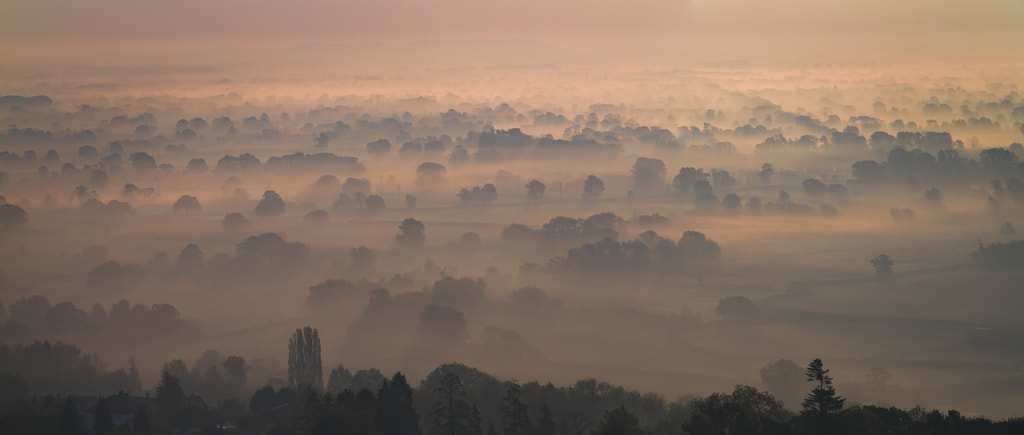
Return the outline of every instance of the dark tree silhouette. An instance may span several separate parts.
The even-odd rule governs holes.
[[[289,341],[288,380],[289,385],[294,386],[306,385],[316,390],[321,390],[323,386],[321,359],[321,346],[317,330],[308,326],[302,329],[297,329]]]
[[[146,407],[140,407],[133,417],[132,426],[132,435],[148,435],[153,433],[148,413],[147,412]]]
[[[728,171],[717,169],[712,169],[711,177],[714,188],[720,192],[733,188],[737,183],[736,179],[730,175]]]
[[[395,238],[397,243],[411,247],[420,247],[424,245],[426,240],[425,226],[422,222],[412,218],[406,218],[399,226],[400,233]]]
[[[759,179],[762,184],[768,184],[771,182],[771,178],[774,174],[774,166],[770,163],[764,163],[761,168],[760,172],[758,174]]]
[[[676,193],[685,197],[693,193],[694,191],[695,184],[700,181],[708,181],[710,178],[710,174],[705,173],[703,169],[699,169],[691,167],[682,167],[672,181],[672,186]]]
[[[728,193],[722,200],[721,205],[724,210],[730,213],[735,213],[739,211],[742,205],[742,202],[739,196],[733,193]]]
[[[384,200],[381,196],[377,195],[368,195],[364,201],[365,205],[368,210],[381,210],[386,208],[386,204]]]
[[[411,195],[406,195],[405,199],[405,203],[407,208],[415,208],[417,202],[417,198],[415,196]]]
[[[737,385],[731,394],[715,393],[705,398],[696,399],[691,402],[692,414],[687,422],[683,425],[684,433],[691,434],[756,434],[771,433],[775,425],[774,421],[782,418],[784,413],[782,404],[771,395],[749,386]]]
[[[887,254],[881,254],[869,260],[874,268],[876,276],[883,279],[892,279],[894,262]]]
[[[157,169],[157,165],[155,159],[148,154],[143,152],[137,152],[130,155],[129,159],[133,168],[139,171],[148,171]]]
[[[806,195],[812,198],[821,198],[825,196],[827,190],[827,186],[819,180],[813,178],[810,178],[803,180],[802,185]]]
[[[240,213],[229,213],[225,215],[222,221],[222,226],[224,229],[229,231],[234,230],[239,230],[247,228],[250,226],[250,222],[246,219],[244,215]]]
[[[355,195],[359,193],[366,195],[370,195],[372,192],[372,184],[369,180],[360,178],[348,177],[342,186],[342,192],[348,195]]]
[[[87,432],[84,421],[74,401],[69,396],[64,402],[58,425],[59,435],[85,435]]]
[[[486,205],[490,204],[496,200],[498,196],[496,188],[493,184],[489,183],[482,186],[474,186],[471,190],[463,188],[456,196],[461,199],[463,203],[470,204],[475,204]]]
[[[327,392],[339,393],[349,388],[352,381],[352,375],[350,371],[339,363],[338,367],[332,370],[329,376],[327,386]]]
[[[28,222],[27,216],[27,212],[19,206],[12,204],[2,204],[0,207],[0,228],[7,230],[14,230],[19,229]]]
[[[202,206],[196,197],[189,195],[183,195],[172,205],[172,210],[175,212],[181,212],[186,213],[196,211],[202,211]]]
[[[538,201],[543,199],[545,192],[546,188],[545,184],[535,179],[524,186],[527,190],[528,199],[532,201]]]
[[[595,199],[601,195],[605,189],[604,182],[594,175],[589,175],[584,182],[584,188],[582,196],[584,200],[591,199]]]
[[[833,378],[829,374],[829,370],[824,368],[821,359],[815,359],[810,362],[805,370],[805,374],[807,381],[816,383],[815,387],[802,403],[803,413],[815,416],[825,416],[837,414],[842,409],[845,399],[837,395],[832,383]]]
[[[424,162],[418,166],[416,171],[420,180],[428,181],[442,179],[446,173],[446,167],[440,164],[432,162]]]
[[[631,170],[634,180],[634,189],[639,192],[656,190],[661,188],[666,174],[666,167],[663,161],[658,159],[639,157],[635,162]]]
[[[367,144],[367,152],[374,154],[385,154],[389,153],[392,146],[392,143],[387,139],[379,139],[379,140],[371,142]]]
[[[198,175],[206,174],[209,170],[209,166],[205,160],[201,158],[193,158],[186,164],[185,172],[189,174]]]
[[[112,413],[104,398],[100,397],[97,401],[93,413],[93,432],[97,435],[107,435],[112,434],[115,428]]]
[[[594,435],[644,435],[645,433],[639,422],[637,417],[623,406],[606,411],[602,419],[592,433]]]
[[[165,368],[161,374],[161,380],[156,390],[157,398],[157,410],[160,421],[165,424],[174,425],[179,422],[186,407],[186,397],[179,378],[175,377]]]
[[[477,410],[466,401],[467,394],[461,380],[454,370],[445,370],[442,374],[440,385],[433,391],[441,398],[432,406],[432,418],[430,426],[432,434],[447,435],[475,435],[480,433],[479,414]]]
[[[390,382],[385,381],[379,390],[378,397],[380,409],[377,415],[377,425],[381,435],[420,435],[419,422],[419,416],[414,407],[413,400],[413,391],[403,374],[399,372],[394,374]]]
[[[518,384],[512,381],[507,389],[505,397],[503,399],[504,405],[500,408],[505,435],[532,435],[534,431],[533,425],[528,413],[528,406],[521,401],[520,397],[522,392]]]
[[[274,191],[268,191],[270,190],[264,192],[263,196],[254,211],[254,214],[261,217],[271,217],[281,215],[285,213],[285,204],[282,198]]]

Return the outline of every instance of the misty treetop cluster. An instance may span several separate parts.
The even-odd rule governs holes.
[[[635,76],[603,71],[604,89],[658,84],[651,100],[606,104],[607,95],[553,101],[490,89],[476,97],[444,92],[402,95],[291,97],[242,95],[242,79],[220,77],[212,96],[151,95],[142,81],[132,96],[103,91],[103,83],[27,85],[0,99],[0,210],[0,283],[4,389],[18,402],[2,420],[77,426],[75,415],[108,413],[137,423],[136,433],[232,426],[241,433],[687,433],[958,432],[1008,431],[1018,423],[902,409],[918,404],[1002,417],[1015,414],[1019,393],[1001,386],[1020,382],[1022,242],[1014,240],[1024,208],[1024,101],[1015,83],[925,86],[868,81],[856,85],[758,89],[684,77],[689,71]],[[836,366],[774,362],[761,371],[765,391],[744,385],[762,362],[787,354],[811,360],[813,352]],[[386,75],[364,75],[344,83],[391,83]],[[469,72],[502,76],[538,66]],[[447,71],[403,71],[403,77]],[[550,385],[507,379],[551,379]],[[203,355],[190,365],[180,355]]]

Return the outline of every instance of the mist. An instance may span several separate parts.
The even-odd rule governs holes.
[[[1020,285],[1024,268],[1024,101],[1017,29],[1003,21],[1011,5],[976,7],[961,26],[925,43],[936,25],[883,26],[910,13],[896,6],[873,34],[855,41],[858,28],[840,25],[820,40],[801,44],[806,35],[824,30],[820,22],[765,38],[757,7],[727,18],[724,2],[650,2],[657,19],[620,5],[586,12],[561,26],[533,16],[544,8],[534,3],[487,26],[472,20],[445,27],[459,9],[472,18],[502,11],[456,1],[430,12],[412,4],[391,18],[371,5],[329,27],[319,15],[310,24],[275,7],[247,13],[243,21],[220,27],[225,14],[250,4],[182,5],[174,14],[196,14],[191,38],[180,37],[169,15],[152,25],[118,26],[145,6],[80,12],[111,25],[83,26],[73,8],[34,14],[55,24],[50,32],[21,23],[3,32],[5,41],[33,41],[14,50],[0,71],[0,231],[0,372],[23,376],[28,395],[147,395],[170,373],[212,406],[294,384],[287,345],[298,329],[314,327],[328,391],[376,389],[396,371],[416,387],[421,421],[430,411],[426,393],[455,362],[483,384],[508,380],[573,389],[589,378],[618,385],[666,408],[744,384],[771,392],[789,412],[798,412],[806,391],[799,367],[817,357],[825,361],[848,405],[917,406],[997,419],[1020,417],[1024,331]],[[845,14],[870,20],[869,4],[816,12],[787,1],[784,24]],[[48,351],[80,358],[89,375],[40,368]],[[924,13],[936,20],[963,12],[943,2]],[[482,423],[501,424],[496,409],[481,397]],[[545,11],[552,17],[583,7],[570,2]],[[668,416],[641,414],[641,423],[653,428]],[[335,13],[334,6],[316,4],[310,10]],[[610,29],[602,36],[588,27],[604,23]]]

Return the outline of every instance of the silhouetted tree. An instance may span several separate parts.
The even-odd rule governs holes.
[[[802,185],[806,195],[812,198],[823,198],[827,190],[827,186],[819,180],[813,178],[810,178],[803,180]]]
[[[869,261],[874,267],[876,276],[883,279],[890,279],[893,275],[893,268],[894,262],[887,254],[880,254]]]
[[[101,397],[98,399],[93,412],[93,432],[97,435],[103,435],[112,434],[115,428],[112,414],[110,408],[108,407],[105,399]]]
[[[661,188],[666,174],[666,167],[663,161],[658,159],[639,157],[635,162],[631,170],[634,180],[634,189],[638,191],[647,191],[656,190]]]
[[[372,184],[369,180],[360,178],[348,177],[342,186],[342,192],[348,195],[355,195],[359,193],[366,195],[370,195],[372,192]]]
[[[419,247],[424,245],[426,240],[425,226],[422,222],[412,218],[406,218],[399,226],[400,233],[395,238],[397,243],[411,247]]]
[[[770,184],[771,178],[774,174],[774,166],[770,163],[764,163],[761,168],[758,174],[759,179],[762,184]]]
[[[582,196],[585,200],[590,199],[595,199],[601,195],[605,189],[604,182],[594,175],[589,175],[584,182],[584,188]]]
[[[406,195],[405,199],[405,203],[407,208],[415,208],[417,202],[417,198],[415,196],[411,195]]]
[[[673,179],[672,186],[676,193],[683,196],[688,196],[694,192],[695,184],[700,181],[708,181],[711,176],[701,169],[690,167],[683,167]]]
[[[226,381],[230,384],[243,388],[245,387],[247,379],[247,374],[249,367],[243,357],[237,356],[228,356],[222,363],[223,368]]]
[[[842,408],[845,401],[846,400],[837,395],[832,383],[833,379],[829,374],[829,370],[823,368],[823,364],[821,360],[816,358],[809,364],[805,370],[805,374],[807,381],[816,383],[815,387],[802,403],[803,413],[818,416],[824,416],[837,414]]]
[[[512,382],[507,389],[505,397],[502,399],[505,404],[500,409],[501,412],[505,435],[532,435],[534,431],[532,423],[528,413],[528,406],[520,400],[521,390],[517,383]]]
[[[413,400],[413,391],[402,374],[399,372],[392,376],[391,382],[385,381],[379,390],[378,397],[380,409],[377,415],[378,420],[377,425],[381,435],[417,435],[421,434],[419,427],[419,417],[414,407]]]
[[[386,204],[383,198],[379,195],[368,195],[364,201],[365,205],[368,210],[380,210],[385,208]]]
[[[692,413],[688,421],[683,426],[683,433],[695,435],[712,434],[757,434],[770,433],[775,424],[774,420],[782,418],[784,413],[782,403],[778,401],[770,394],[759,391],[754,387],[737,385],[731,394],[715,393],[705,398],[694,399],[691,403]]]
[[[545,184],[535,179],[530,182],[524,186],[527,189],[528,199],[534,201],[538,201],[543,199],[545,192],[546,188]]]
[[[156,390],[157,396],[157,409],[160,420],[166,424],[173,425],[180,421],[183,412],[186,406],[186,397],[179,378],[175,377],[166,369],[161,372],[161,380]]]
[[[618,407],[605,412],[602,419],[592,433],[594,435],[644,435],[645,432],[641,426],[637,417],[623,406]]]
[[[240,213],[229,213],[225,215],[222,221],[222,227],[226,230],[237,230],[244,229],[250,226],[250,222],[246,219],[244,215]]]
[[[433,391],[441,398],[432,407],[432,419],[430,425],[430,433],[436,435],[474,435],[480,432],[479,417],[478,411],[466,401],[466,392],[459,376],[453,370],[446,370],[442,375],[440,385]]]
[[[140,171],[148,171],[157,169],[157,165],[155,159],[145,152],[137,152],[130,155],[129,159],[133,168]]]
[[[497,199],[498,194],[494,184],[488,183],[483,186],[474,186],[471,190],[463,188],[456,196],[461,199],[463,203],[472,204],[479,204],[486,205],[491,203]]]
[[[69,396],[64,402],[58,423],[58,430],[60,435],[84,435],[87,433],[84,420],[81,415],[74,401]]]
[[[15,230],[20,228],[28,222],[26,211],[17,205],[11,204],[2,204],[0,207],[0,228],[7,230]]]
[[[285,204],[282,198],[276,192],[268,190],[264,192],[263,197],[253,212],[258,216],[265,217],[271,217],[281,215],[285,213]]]
[[[723,192],[735,186],[738,182],[729,173],[728,171],[717,169],[712,169],[711,177],[714,188],[720,192]]]
[[[733,213],[738,212],[742,205],[741,200],[739,196],[733,193],[728,193],[723,199],[721,203],[723,209],[728,212]]]
[[[1016,234],[1016,231],[1014,227],[1011,223],[1007,221],[1002,225],[1000,229],[1000,233],[1005,236],[1011,236]]]
[[[316,390],[321,390],[323,387],[320,340],[316,329],[308,326],[302,329],[297,329],[289,341],[288,380],[289,385],[294,386],[306,385]]]
[[[145,407],[140,407],[133,416],[132,425],[132,435],[149,435],[153,433],[152,427],[150,421],[149,416]]]
[[[333,369],[330,374],[328,379],[327,388],[328,392],[339,393],[349,388],[352,381],[352,375],[350,371],[342,365],[340,363],[337,368]]]

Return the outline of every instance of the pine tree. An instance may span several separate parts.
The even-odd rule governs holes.
[[[420,435],[419,423],[419,417],[414,407],[412,396],[413,392],[403,375],[399,372],[395,374],[390,382],[385,381],[378,393],[380,408],[377,415],[378,419],[378,427],[383,435]]]
[[[502,400],[506,403],[501,409],[505,435],[529,435],[533,433],[532,423],[528,414],[528,406],[520,400],[521,391],[519,386],[513,381],[507,390],[506,395]]]
[[[814,359],[806,368],[805,373],[808,381],[818,383],[815,387],[802,403],[804,413],[822,416],[836,414],[842,409],[845,400],[836,394],[834,387],[832,387],[832,378],[829,374],[829,369],[824,369],[821,359]]]
[[[432,408],[432,420],[430,425],[431,435],[473,435],[481,433],[479,412],[476,407],[470,405],[465,401],[466,393],[460,378],[454,371],[446,371],[443,375],[440,385],[434,391],[442,397]]]
[[[186,405],[186,396],[179,379],[173,376],[166,370],[162,371],[161,380],[157,388],[157,408],[159,419],[165,424],[172,424],[178,421]]]
[[[303,329],[298,329],[289,341],[289,360],[288,377],[289,385],[294,386],[306,385],[318,391],[323,389],[320,341],[317,330],[308,326]]]

